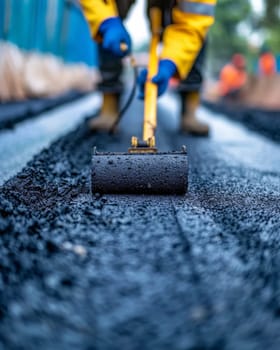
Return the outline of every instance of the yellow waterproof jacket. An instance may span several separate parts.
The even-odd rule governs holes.
[[[176,64],[179,75],[182,79],[186,77],[191,69],[194,62],[201,48],[207,34],[209,27],[214,23],[214,11],[217,0],[177,0],[176,5],[172,11],[172,24],[165,28],[163,36],[163,49],[161,55],[161,59],[170,59]],[[103,21],[109,18],[118,16],[118,12],[115,0],[80,0],[85,15],[89,23],[92,35],[95,40],[100,40],[98,32],[100,26]]]

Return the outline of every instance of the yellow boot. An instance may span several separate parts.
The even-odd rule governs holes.
[[[93,131],[101,131],[106,132],[110,131],[110,130],[117,118],[119,111],[119,94],[107,93],[106,92],[103,96],[103,102],[101,108],[100,114],[96,117],[91,119],[90,120],[88,124],[90,129]]]
[[[184,132],[197,136],[208,136],[209,134],[209,127],[208,125],[204,123],[199,121],[196,116],[196,112],[200,102],[200,97],[199,92],[189,92],[184,96],[183,105],[183,112],[181,124],[181,130]]]

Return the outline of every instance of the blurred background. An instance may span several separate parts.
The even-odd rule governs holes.
[[[91,39],[87,24],[80,9],[78,0],[0,0],[0,48],[1,52],[0,63],[1,88],[0,95],[0,101],[17,100],[59,94],[69,90],[91,91],[98,80],[98,62],[96,46]],[[218,100],[221,96],[218,84],[222,68],[229,62],[236,53],[240,54],[246,62],[246,75],[257,77],[263,75],[260,71],[260,55],[268,52],[274,59],[274,66],[270,72],[269,83],[276,87],[280,81],[270,77],[278,74],[280,67],[280,5],[279,0],[219,0],[216,12],[216,22],[209,33],[207,63],[204,68],[206,81],[205,96],[212,101]],[[138,0],[126,21],[127,26],[133,38],[135,51],[141,61],[142,53],[147,51],[149,35],[148,25],[145,15],[145,0]],[[246,95],[243,99],[245,104],[249,99],[247,86]],[[278,107],[274,101],[268,107],[274,108]],[[58,71],[61,77],[60,84],[57,80]],[[262,80],[262,85],[269,85]],[[251,79],[247,78],[248,86]],[[256,85],[255,79],[251,85]]]
[[[0,0],[0,39],[6,41],[16,44],[19,48],[30,51],[35,51],[45,53],[51,53],[62,58],[68,62],[84,62],[89,65],[96,65],[96,59],[93,47],[93,42],[91,41],[85,21],[79,7],[78,1],[64,0]]]
[[[261,51],[264,46],[270,49],[276,56],[278,69],[280,64],[280,40],[279,36],[280,22],[280,2],[277,0],[238,0],[234,1],[230,0],[219,0],[216,12],[216,22],[211,31],[209,49],[210,66],[214,74],[217,74],[224,63],[229,60],[231,56],[237,52],[244,54],[247,59],[247,69],[253,73],[258,73],[258,58]]]

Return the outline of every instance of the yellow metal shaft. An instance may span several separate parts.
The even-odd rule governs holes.
[[[158,8],[151,8],[150,13],[152,29],[152,36],[150,46],[149,54],[148,75],[147,81],[145,85],[145,91],[144,112],[143,135],[143,140],[148,141],[154,137],[157,124],[157,85],[151,82],[152,77],[157,74],[158,68],[158,57],[157,50],[160,39],[161,27],[161,10]]]

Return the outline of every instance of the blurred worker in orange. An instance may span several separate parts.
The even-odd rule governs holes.
[[[220,73],[220,77],[219,86],[220,96],[230,99],[237,99],[241,90],[245,85],[247,81],[248,77],[246,70],[246,62],[245,57],[241,54],[238,53],[232,56],[231,62],[224,66]]]
[[[262,76],[271,76],[275,74],[276,74],[277,70],[276,65],[276,61],[275,57],[269,48],[265,45],[264,45],[261,50],[259,58],[258,65],[259,75]]]
[[[209,131],[208,126],[198,121],[195,114],[199,103],[199,90],[202,79],[201,69],[204,53],[203,45],[209,28],[213,23],[216,0],[147,0],[147,14],[152,7],[160,8],[163,15],[163,48],[160,59],[158,73],[151,80],[158,85],[159,96],[167,90],[169,80],[176,75],[183,83],[179,89],[182,96],[182,116],[181,125],[183,131],[198,135],[207,135]],[[130,36],[122,22],[135,0],[80,0],[85,16],[88,20],[93,38],[99,42],[100,69],[102,78],[100,89],[103,93],[103,102],[99,116],[90,120],[90,128],[96,131],[101,130],[105,131],[110,129],[117,117],[118,113],[120,96],[123,90],[123,86],[120,78],[122,71],[122,58],[130,53],[132,48]],[[144,84],[147,76],[145,71],[139,77],[140,96],[144,97]],[[125,43],[128,48],[124,51],[120,50],[121,43]],[[189,83],[197,79],[197,84],[190,87]]]

